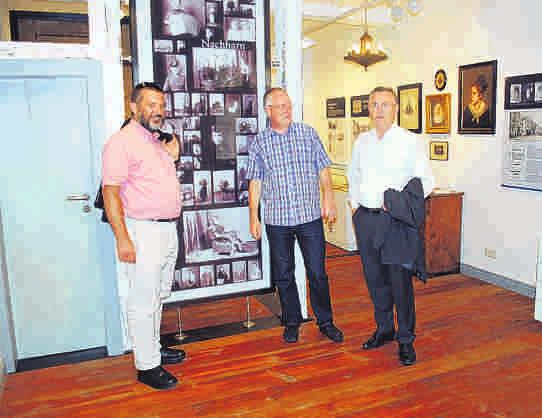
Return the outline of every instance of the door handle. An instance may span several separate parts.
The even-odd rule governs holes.
[[[85,193],[81,193],[83,194],[79,194],[67,195],[66,198],[67,201],[88,201],[90,198],[89,194]]]

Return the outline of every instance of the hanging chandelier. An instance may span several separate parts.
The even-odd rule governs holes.
[[[367,72],[367,67],[376,63],[388,59],[387,55],[381,48],[377,47],[374,38],[368,33],[367,12],[367,7],[363,7],[363,12],[364,20],[363,22],[364,32],[360,39],[359,47],[354,46],[351,50],[347,51],[347,55],[344,56],[344,60],[356,63],[364,67]]]

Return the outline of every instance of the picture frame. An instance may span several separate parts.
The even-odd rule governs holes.
[[[369,117],[369,95],[360,95],[358,96],[351,96],[350,100],[351,108],[351,118],[358,117]]]
[[[430,147],[430,160],[444,161],[448,161],[448,141],[431,141],[429,145]]]
[[[496,96],[497,74],[497,60],[483,62],[459,66],[458,109],[458,134],[483,135],[494,135],[496,123]]]
[[[451,93],[439,93],[441,94],[427,95],[425,98],[425,132],[429,134],[450,134],[451,106]]]
[[[542,73],[514,76],[505,78],[505,103],[504,108],[508,110],[536,108],[542,108]]]
[[[402,85],[397,87],[398,110],[398,125],[415,133],[422,133],[422,115],[421,111],[422,103],[422,83],[415,83],[413,84]]]

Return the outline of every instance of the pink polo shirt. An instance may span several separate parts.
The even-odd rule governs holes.
[[[125,216],[136,219],[159,219],[180,217],[181,201],[180,187],[176,175],[176,171],[173,159],[152,134],[137,122],[131,121],[127,126],[113,135],[104,146],[103,154],[102,177],[103,185],[109,185],[120,186],[120,196],[123,206]]]

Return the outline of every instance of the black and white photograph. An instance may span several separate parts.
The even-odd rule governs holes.
[[[236,144],[237,154],[247,154],[248,152],[248,146],[247,135],[237,135],[236,138]]]
[[[201,132],[199,131],[185,130],[183,133],[183,149],[187,149],[184,154],[189,154],[199,155],[193,151],[197,148],[196,145],[201,149]]]
[[[197,206],[207,205],[211,204],[212,200],[211,179],[211,172],[202,170],[203,171],[194,171],[193,175],[194,181],[194,204]]]
[[[222,131],[217,130],[217,129],[216,125],[212,125],[211,134],[211,139],[212,141],[215,145],[220,146],[224,141],[224,135]]]
[[[244,94],[242,97],[243,102],[242,111],[242,115],[245,117],[256,117],[258,112],[257,100],[257,96],[254,94]]]
[[[178,36],[195,37],[199,35],[205,23],[205,0],[155,0],[154,2],[162,5],[158,11],[161,18],[161,33],[166,36]]]
[[[182,136],[180,137],[181,153],[182,158],[192,154],[192,137],[191,135],[186,133],[188,131],[184,131]]]
[[[206,22],[207,26],[215,26],[219,24],[221,20],[220,11],[220,7],[222,3],[210,2],[209,0],[206,4]]]
[[[184,129],[191,130],[199,130],[200,128],[200,117],[194,116],[192,117],[187,117],[182,119],[182,125]]]
[[[193,48],[193,84],[195,89],[209,91],[222,90],[232,88],[256,88],[256,70],[255,51],[250,49],[248,50],[217,48]]]
[[[153,42],[153,48],[155,52],[162,53],[173,53],[174,51],[174,47],[173,42],[172,40],[160,39],[155,39]]]
[[[246,261],[236,261],[232,263],[232,268],[233,282],[235,283],[239,283],[246,282],[247,280],[247,272]]]
[[[522,97],[521,84],[512,84],[510,87],[510,103],[521,103]]]
[[[256,16],[256,9],[255,5],[244,4],[240,4],[240,15],[243,17],[252,18]]]
[[[200,287],[208,287],[215,286],[215,282],[214,265],[203,265],[201,266],[200,267],[200,274],[199,283]]]
[[[194,169],[193,164],[193,157],[189,156],[181,156],[179,162],[179,167],[183,170],[192,170]]]
[[[249,183],[247,178],[248,160],[248,156],[237,156],[237,173],[238,185],[238,189],[240,193],[243,191],[248,191],[248,185]]]
[[[216,132],[221,132],[221,142],[216,144],[215,152],[215,156],[217,160],[230,160],[236,158],[235,134],[234,129],[234,125],[233,121],[229,118],[217,118],[215,128]]]
[[[248,280],[251,281],[260,280],[263,278],[258,259],[254,259],[252,260],[247,260]]]
[[[535,88],[535,94],[534,98],[535,102],[542,102],[542,82],[536,82],[535,84],[534,82]]]
[[[186,41],[184,40],[177,40],[176,42],[177,52],[183,52],[186,48]]]
[[[206,261],[241,258],[258,255],[259,251],[257,242],[252,238],[249,228],[249,222],[246,208],[234,207],[235,208],[216,209],[192,211],[183,211],[183,218],[185,258],[186,263],[196,263]]]
[[[220,265],[216,265],[216,284],[219,285],[230,284],[233,282],[231,277],[230,264],[218,264]]]
[[[516,111],[514,112],[510,112],[509,137],[516,140],[542,140],[542,111],[530,111],[524,112]]]
[[[524,88],[523,91],[524,95],[523,99],[525,103],[530,103],[534,101],[534,97],[535,93],[534,88],[534,83],[532,82],[528,82],[524,84]]]
[[[241,96],[237,94],[226,94],[225,97],[225,106],[226,114],[233,116],[240,116],[241,114]]]
[[[226,15],[230,15],[238,13],[240,9],[239,4],[239,0],[225,0],[223,1],[224,5],[224,14]]]
[[[213,199],[215,204],[221,204],[226,203],[235,202],[235,178],[233,170],[219,170],[213,172]]]
[[[257,119],[255,118],[237,118],[236,121],[236,131],[237,133],[246,134],[256,134],[257,132]]]
[[[157,77],[157,81],[161,84],[164,91],[185,91],[187,87],[186,82],[186,55],[175,54],[177,55],[169,54],[165,54],[159,56],[162,61],[162,65],[158,68],[164,69],[165,74],[160,74],[158,71]]]
[[[165,120],[161,128],[162,131],[168,133],[176,135],[179,140],[182,140],[183,133],[182,120],[180,119],[165,119]]]
[[[203,158],[195,156],[197,157],[193,157],[193,165],[195,170],[197,170],[201,169],[202,165],[202,159]]]
[[[225,29],[225,41],[234,41],[255,42],[256,36],[255,19],[250,18],[230,17],[226,17],[224,31]]]
[[[193,206],[194,204],[194,189],[193,184],[181,184],[182,204],[184,206]]]
[[[176,117],[187,116],[191,115],[190,102],[190,94],[183,92],[173,92],[174,110],[174,114]]]
[[[208,110],[207,93],[192,93],[192,114],[196,116],[204,116],[208,114]]]
[[[165,99],[165,105],[164,109],[165,117],[172,117],[173,115],[173,110],[172,99],[171,94],[167,94],[167,93],[164,95]]]
[[[224,94],[220,93],[210,93],[209,96],[209,114],[212,116],[223,116],[224,114]]]
[[[176,270],[174,274],[174,278],[172,286],[173,291],[198,288],[199,286],[199,267],[195,266],[190,267],[185,267],[180,270]]]

